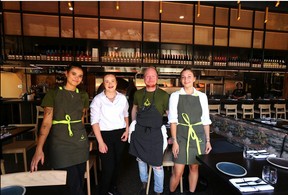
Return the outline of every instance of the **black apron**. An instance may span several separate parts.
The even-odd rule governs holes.
[[[52,128],[49,134],[49,155],[51,164],[53,168],[63,168],[79,164],[84,162],[88,160],[89,154],[89,147],[86,130],[81,120],[84,106],[80,93],[71,91],[65,90],[60,87],[56,94],[54,101],[53,116]]]
[[[150,106],[146,106],[144,101],[146,93],[146,89],[142,101],[142,105],[143,105],[142,109],[137,112],[136,120],[137,122],[135,126],[135,131],[132,132],[131,136],[131,140],[130,144],[129,153],[137,157],[150,165],[155,166],[161,166],[163,158],[163,138],[162,134],[161,127],[163,123],[163,118],[157,109],[154,104],[154,99],[155,93],[157,89],[154,92],[152,102]]]

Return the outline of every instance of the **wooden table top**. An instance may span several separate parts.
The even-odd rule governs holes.
[[[14,126],[8,126],[6,130],[6,134],[7,133],[5,136],[1,136],[1,142],[7,141],[8,140],[21,134],[33,129],[34,128],[36,127],[34,126],[30,125],[32,126],[18,126],[12,127]]]

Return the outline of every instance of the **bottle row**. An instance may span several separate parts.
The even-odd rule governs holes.
[[[192,53],[188,54],[184,54],[181,52],[174,54],[165,53],[160,55],[160,59],[158,53],[142,53],[139,48],[123,51],[119,51],[109,50],[101,56],[101,62],[110,63],[145,63],[158,64],[160,60],[160,64],[171,64],[188,65],[203,66],[228,67],[244,67],[249,68],[250,66],[253,68],[261,68],[282,69],[286,69],[286,64],[285,60],[281,59],[264,59],[263,63],[261,59],[256,58],[250,59],[243,59],[237,56],[228,58],[221,56],[216,56],[212,58],[212,56],[193,56]],[[10,51],[7,57],[8,60],[12,60],[51,61],[69,61],[92,62],[99,62],[99,52],[98,48],[92,48],[92,50],[81,51],[79,50],[76,51],[75,56],[71,50],[61,50],[63,51],[51,49],[44,51],[38,52],[33,52],[21,54],[23,52],[16,52]]]
[[[35,51],[30,52],[26,52],[22,53],[22,51],[17,51],[15,52],[10,50],[8,54],[9,55],[6,55],[8,60],[18,60],[47,61],[78,61],[95,62],[99,62],[98,52],[98,48],[93,48],[92,51],[87,50],[83,51],[77,50],[75,56],[74,55],[71,50],[62,50],[62,52],[59,50],[53,49],[47,50],[43,50],[40,52],[33,52]]]

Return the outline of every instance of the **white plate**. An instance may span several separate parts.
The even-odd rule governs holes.
[[[283,158],[272,157],[268,157],[267,160],[269,163],[273,165],[284,169],[288,169],[288,160]]]
[[[237,164],[229,162],[220,162],[216,164],[216,168],[221,172],[228,175],[236,177],[241,177],[246,175],[247,174],[247,170],[243,167]]]

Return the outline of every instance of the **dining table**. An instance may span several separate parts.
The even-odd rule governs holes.
[[[0,139],[2,143],[10,139],[27,132],[33,129],[34,128],[36,127],[32,125],[30,126],[5,126],[0,128],[2,128],[1,131],[1,135]]]
[[[3,143],[4,145],[6,141],[10,141],[11,139],[15,137],[23,134],[35,128],[36,127],[32,125],[16,126],[11,126],[7,125],[9,126],[1,126],[1,138],[0,136],[1,143],[0,156],[0,160],[3,160],[2,147]]]
[[[200,162],[201,166],[204,166],[212,176],[214,180],[211,183],[216,192],[215,194],[254,194],[277,195],[282,194],[280,195],[288,194],[288,169],[282,168],[277,167],[271,164],[265,159],[247,159],[243,158],[243,152],[231,152],[229,153],[214,153],[198,155],[196,159]],[[255,177],[262,178],[262,168],[266,165],[273,166],[277,168],[278,176],[278,180],[276,184],[271,184],[274,188],[274,190],[253,192],[241,192],[228,180],[235,178],[251,177]],[[221,162],[234,163],[241,166],[247,170],[247,174],[241,177],[237,177],[226,174],[218,170],[216,164]],[[222,191],[219,189],[222,184],[223,188]]]

